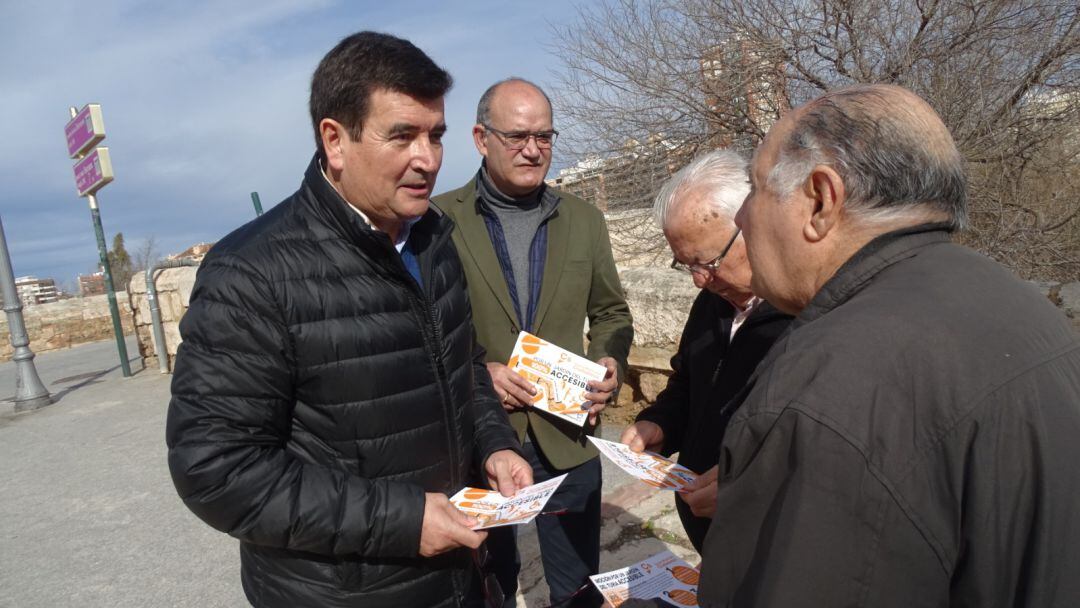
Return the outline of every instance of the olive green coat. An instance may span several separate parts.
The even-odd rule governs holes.
[[[563,348],[594,361],[606,356],[613,357],[619,364],[620,379],[624,377],[627,358],[633,338],[632,319],[618,276],[603,215],[599,210],[577,197],[556,191],[560,199],[553,216],[548,220],[548,240],[545,266],[533,333]],[[504,363],[508,361],[520,329],[509,291],[483,218],[477,209],[475,179],[462,188],[437,196],[432,201],[456,222],[453,238],[464,268],[478,339],[486,349],[488,361]],[[522,441],[529,426],[543,454],[554,467],[563,470],[576,466],[597,455],[597,451],[585,437],[595,430],[555,420],[534,410],[522,410],[510,414],[511,423]],[[583,335],[586,319],[589,323],[587,352],[584,345]]]

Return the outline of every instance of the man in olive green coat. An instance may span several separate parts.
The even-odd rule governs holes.
[[[600,606],[601,598],[590,588],[587,576],[598,572],[601,474],[598,453],[585,437],[595,431],[599,413],[618,388],[633,337],[632,319],[620,285],[602,213],[582,200],[548,187],[543,183],[551,162],[551,148],[556,138],[550,101],[537,86],[515,77],[495,84],[481,96],[472,137],[484,160],[475,178],[463,187],[436,197],[433,201],[457,223],[453,237],[463,263],[479,341],[487,349],[488,369],[539,482],[567,472],[568,476],[536,522],[543,563],[552,603],[568,606]],[[528,408],[534,386],[505,367],[518,334],[523,329],[565,349],[603,364],[608,369],[605,380],[590,386],[590,421],[582,428]],[[512,528],[493,529],[488,541],[491,564],[505,591],[507,606],[513,606],[519,562]],[[587,319],[588,348],[582,337]]]

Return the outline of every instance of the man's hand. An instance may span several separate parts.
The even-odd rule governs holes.
[[[504,496],[510,497],[519,489],[533,484],[533,475],[531,467],[521,456],[511,450],[498,450],[489,456],[484,465],[490,487],[497,490]]]
[[[505,410],[512,411],[525,407],[532,403],[532,397],[536,394],[537,390],[534,385],[502,363],[490,362],[486,365],[493,382],[494,390]]]
[[[698,517],[712,518],[715,513],[718,490],[718,465],[715,465],[695,480],[688,488],[688,492],[677,494],[689,506],[693,514]]]
[[[619,441],[628,446],[632,451],[637,452],[647,451],[658,452],[663,448],[664,434],[662,429],[658,424],[647,421],[638,421],[625,429]]]
[[[473,531],[471,528],[479,523],[476,519],[468,516],[458,510],[443,493],[426,493],[419,553],[424,557],[431,557],[459,547],[477,548],[486,539],[486,532]]]
[[[589,425],[595,425],[599,413],[605,408],[608,401],[619,386],[617,374],[617,362],[611,357],[603,357],[596,362],[605,367],[606,371],[604,378],[601,382],[589,382],[589,392],[585,392],[585,398],[592,402],[589,411]]]

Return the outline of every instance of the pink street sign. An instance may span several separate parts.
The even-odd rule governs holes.
[[[65,127],[68,151],[71,158],[77,158],[104,139],[105,133],[100,104],[87,104]]]
[[[74,165],[74,175],[79,196],[85,196],[93,193],[113,180],[113,175],[108,148],[100,146]]]

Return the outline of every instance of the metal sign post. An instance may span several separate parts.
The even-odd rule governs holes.
[[[107,147],[97,147],[90,153],[91,148],[104,139],[105,135],[101,110],[99,104],[89,104],[78,112],[74,106],[70,108],[71,120],[65,128],[70,157],[81,159],[73,166],[78,196],[85,196],[88,200],[97,241],[100,263],[103,269],[104,279],[123,376],[129,378],[132,374],[128,358],[110,265],[107,256],[107,247],[95,192],[113,180],[111,161]]]
[[[261,201],[258,192],[251,192],[251,197],[257,216],[261,216],[263,214],[263,210],[261,205]]]

